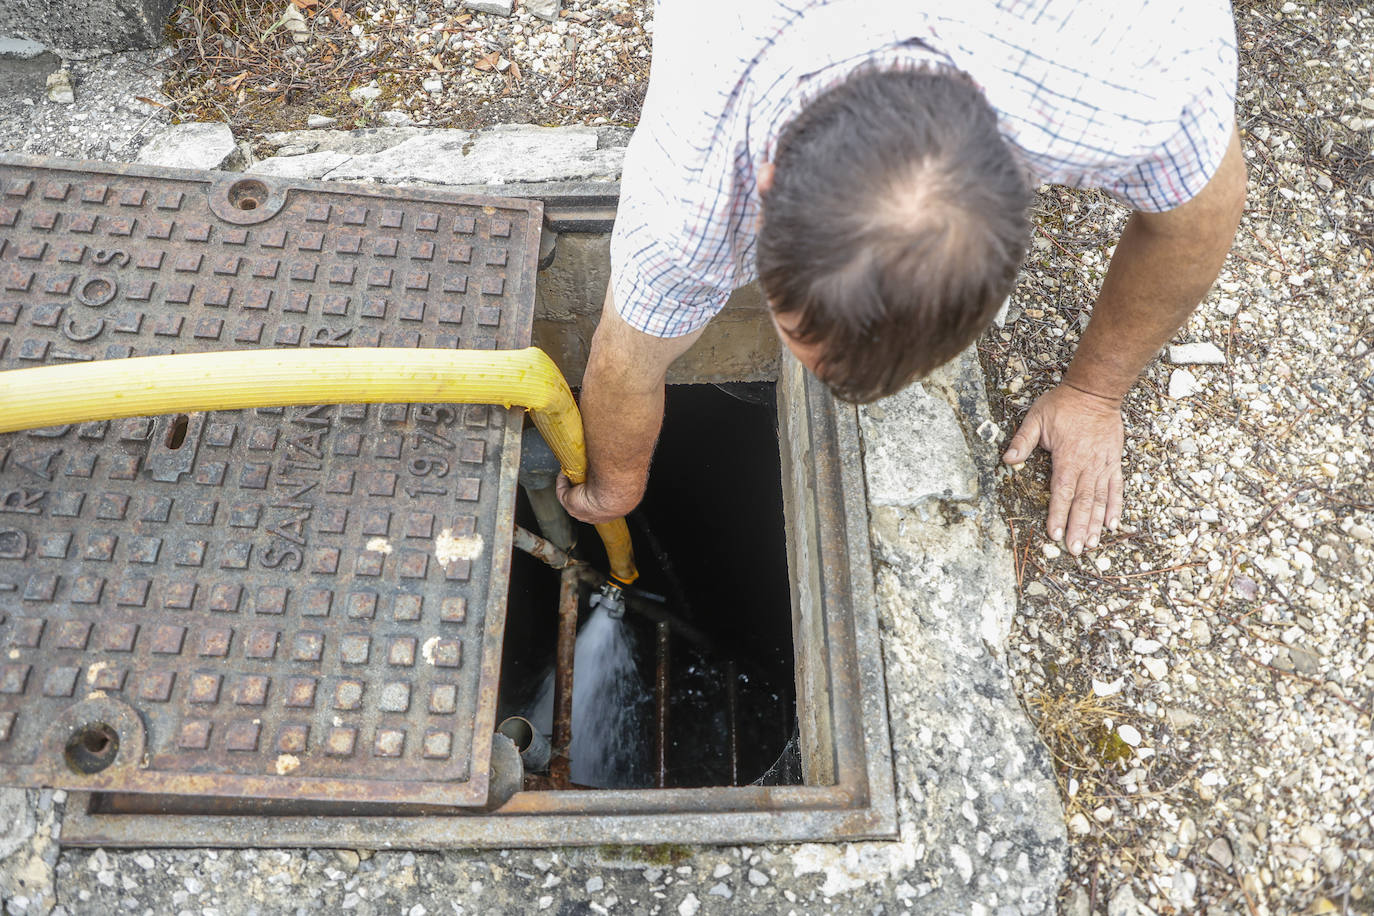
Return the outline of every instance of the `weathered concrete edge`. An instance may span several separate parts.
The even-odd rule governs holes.
[[[995,496],[1001,432],[992,420],[975,351],[972,347],[923,382],[859,411],[875,573],[903,832],[900,845],[913,847],[906,894],[896,894],[919,912],[1051,912],[1067,868],[1067,838],[1050,760],[1013,691],[1006,665],[1006,643],[1016,602],[1015,579],[1007,528]]]

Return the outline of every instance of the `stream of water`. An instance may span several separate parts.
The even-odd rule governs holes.
[[[649,731],[646,718],[650,697],[635,661],[634,635],[629,626],[598,608],[591,614],[577,635],[574,663],[571,775],[574,784],[602,788],[636,788],[649,786]],[[552,733],[554,674],[550,669],[538,690],[527,718],[547,736]]]

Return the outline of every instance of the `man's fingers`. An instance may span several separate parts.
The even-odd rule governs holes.
[[[1092,515],[1095,492],[1095,473],[1090,470],[1083,470],[1077,479],[1072,504],[1070,508],[1065,539],[1069,552],[1074,556],[1080,555],[1090,535],[1089,523]]]
[[[1123,501],[1124,485],[1122,472],[1119,463],[1113,469],[1109,482],[1105,523],[1108,530],[1115,532],[1119,527]]]
[[[1041,429],[1040,412],[1032,407],[1015,434],[1002,458],[1003,462],[1009,464],[1017,464],[1026,460],[1039,442]]]
[[[1109,496],[1111,475],[1106,472],[1099,472],[1096,478],[1093,494],[1091,512],[1087,532],[1086,547],[1093,550],[1099,545],[1106,515]]]
[[[1071,469],[1056,461],[1052,473],[1050,503],[1047,518],[1047,531],[1052,540],[1060,541],[1064,539],[1066,526],[1077,489],[1077,479],[1080,472],[1077,468]]]

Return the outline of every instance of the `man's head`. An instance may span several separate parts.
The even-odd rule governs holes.
[[[761,172],[762,222],[758,239],[759,280],[784,338],[803,361],[842,398],[861,402],[885,396],[957,355],[985,328],[1010,290],[1027,245],[1030,188],[997,128],[996,116],[977,88],[959,74],[872,71],[859,73],[816,99],[782,132],[771,167]]]

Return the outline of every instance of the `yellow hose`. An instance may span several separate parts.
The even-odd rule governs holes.
[[[0,433],[114,418],[184,412],[335,403],[473,403],[526,407],[572,483],[583,483],[587,472],[581,416],[565,380],[551,359],[539,348],[487,351],[393,348],[340,348],[336,349],[271,349],[140,357],[0,371]],[[613,577],[626,584],[637,578],[628,529],[623,518],[595,526],[605,544]]]

